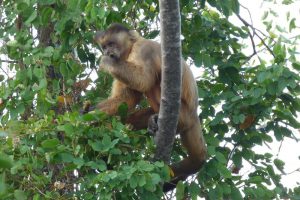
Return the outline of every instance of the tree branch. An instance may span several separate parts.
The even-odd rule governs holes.
[[[162,160],[169,164],[171,152],[175,138],[179,113],[181,86],[181,64],[182,60],[181,49],[181,42],[180,38],[181,32],[180,14],[179,7],[179,1],[169,0],[159,0],[161,24],[161,37],[162,59],[162,90],[159,115],[158,120],[158,133],[155,139],[157,147],[154,159],[157,160]]]
[[[258,31],[263,35],[266,37],[262,32],[257,29],[253,27],[254,26],[250,24],[238,14],[236,14],[236,15],[239,19],[246,27],[250,27],[253,31],[253,35],[251,35],[249,31],[247,31],[250,37],[253,48],[255,53],[254,56],[257,53],[255,49],[254,36],[257,36],[260,40],[262,43],[273,57],[275,58],[276,57],[274,53],[271,48],[267,45],[262,37],[258,34],[257,33],[256,31]]]

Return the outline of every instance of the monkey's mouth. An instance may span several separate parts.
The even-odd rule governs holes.
[[[113,54],[109,54],[109,57],[117,61],[117,59],[118,61],[120,57],[117,55]]]
[[[115,59],[117,58],[114,54],[111,54],[108,56],[112,58]]]

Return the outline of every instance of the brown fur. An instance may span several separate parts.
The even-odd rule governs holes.
[[[100,68],[110,73],[115,79],[112,89],[111,97],[98,105],[99,109],[111,115],[117,114],[118,107],[122,102],[126,102],[130,110],[134,110],[135,106],[139,102],[143,95],[146,97],[151,109],[139,111],[128,117],[127,122],[132,124],[137,128],[144,128],[148,124],[143,121],[148,119],[153,113],[158,113],[161,95],[161,48],[159,43],[145,39],[138,35],[135,31],[131,31],[118,24],[114,24],[103,33],[96,37],[97,42],[105,49],[106,54],[101,58]],[[178,127],[182,143],[187,150],[188,156],[180,162],[170,165],[175,175],[174,179],[183,180],[189,175],[198,171],[205,161],[206,155],[206,148],[204,139],[202,134],[200,122],[197,114],[198,100],[197,88],[195,80],[189,67],[183,59],[181,100],[181,104]],[[108,50],[107,43],[114,42],[118,48],[112,48]]]

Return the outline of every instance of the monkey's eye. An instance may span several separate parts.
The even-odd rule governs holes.
[[[107,45],[107,46],[111,47],[115,44],[113,42],[109,42]]]

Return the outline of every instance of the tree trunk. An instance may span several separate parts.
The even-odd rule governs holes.
[[[181,72],[182,66],[181,43],[180,38],[181,32],[180,13],[178,0],[159,0],[161,24],[160,22],[161,30],[162,65],[162,88],[160,110],[158,120],[158,132],[155,139],[157,147],[154,159],[157,160],[162,160],[169,164],[171,152],[175,137],[177,126],[179,113],[181,89]]]

